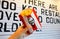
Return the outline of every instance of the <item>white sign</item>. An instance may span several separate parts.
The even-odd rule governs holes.
[[[55,2],[51,2],[52,1],[50,0],[50,3],[49,1],[33,0],[0,0],[0,39],[4,39],[8,39],[9,36],[15,32],[18,27],[22,24],[18,17],[18,15],[20,12],[21,11],[27,7],[27,8],[31,7],[35,8],[36,11],[39,19],[40,19],[42,26],[42,31],[39,30],[41,29],[39,29],[29,36],[24,39],[60,39],[60,13],[57,7],[59,7],[53,3]],[[3,38],[3,37],[4,37],[5,38]]]

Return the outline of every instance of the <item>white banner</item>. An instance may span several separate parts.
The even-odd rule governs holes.
[[[27,7],[27,8],[31,7],[35,8],[36,11],[39,19],[40,19],[42,26],[42,30],[39,29],[41,28],[36,29],[38,30],[34,32],[34,33],[24,39],[60,39],[60,14],[59,9],[60,9],[58,5],[56,4],[55,3],[53,0],[48,0],[50,1],[46,0],[47,1],[43,0],[0,0],[0,39],[8,39],[9,36],[15,32],[18,27],[22,24],[18,17],[18,15],[21,11]]]

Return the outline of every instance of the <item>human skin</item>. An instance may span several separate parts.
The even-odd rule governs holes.
[[[28,32],[30,28],[31,29],[33,27],[29,26],[28,26],[24,28],[24,26],[19,26],[19,28],[15,31],[17,32],[13,32],[15,33],[11,35],[8,39],[25,39],[23,38],[27,36],[31,34],[33,34]]]
[[[25,39],[23,38],[33,33],[33,30],[31,25],[29,24],[26,16],[31,15],[32,11],[32,9],[28,9],[30,8],[24,10],[20,13],[22,14],[18,14],[21,15],[23,17],[25,22],[26,26],[22,25],[23,26],[19,26],[19,28],[15,31],[17,32],[15,32],[7,39]]]

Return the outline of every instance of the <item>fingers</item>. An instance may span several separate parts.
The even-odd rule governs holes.
[[[13,33],[8,39],[15,39],[19,37],[20,36],[21,36],[28,30],[27,27],[23,28],[23,26],[21,26],[16,30],[17,31]]]
[[[33,33],[33,28],[32,27],[28,22],[28,20],[26,16],[23,16],[26,26],[28,29],[29,30],[25,33],[28,35],[32,33]]]
[[[27,26],[28,30],[25,32],[25,36],[23,37],[26,37],[33,33],[33,30],[31,25],[29,25]]]

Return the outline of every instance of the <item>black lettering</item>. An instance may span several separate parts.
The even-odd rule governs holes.
[[[4,19],[3,18],[3,11],[0,10],[0,20]]]
[[[28,6],[28,8],[32,7],[33,6]]]
[[[44,3],[46,2],[42,2],[42,7],[45,8]]]
[[[7,30],[7,23],[5,23],[4,26],[4,32],[10,32],[10,30]]]
[[[18,24],[17,23],[14,23],[12,24],[12,32],[15,32],[17,29],[18,28]],[[15,28],[14,27],[15,26]],[[14,29],[15,29],[15,30]]]
[[[33,2],[35,0],[29,0],[29,4],[31,4],[31,2],[33,6]]]
[[[24,10],[27,6],[28,5],[23,6],[25,5],[22,5],[22,10]]]
[[[14,13],[13,15],[13,19],[14,21],[18,21],[18,19],[16,18],[18,18],[17,15],[18,17],[18,13]]]
[[[58,24],[58,23],[57,19],[53,18],[52,22],[53,20],[53,23]]]
[[[54,24],[59,23],[60,25],[60,19],[56,19],[56,23]]]
[[[26,4],[26,0],[24,1]]]
[[[42,20],[42,16],[39,16],[38,18],[42,24],[43,18]]]
[[[51,4],[50,3],[49,8],[57,11],[59,11],[57,9],[57,5]]]
[[[7,13],[7,11],[5,11],[8,20],[10,20],[12,14],[12,12],[10,14],[9,13]],[[9,14],[9,15],[8,15]]]
[[[45,15],[48,16],[48,10],[46,8],[45,13]]]
[[[16,3],[12,2],[10,4],[10,9],[12,10],[16,10]]]
[[[55,11],[52,11],[52,14],[50,15],[54,16],[55,15]]]
[[[53,20],[54,21],[52,17],[50,17],[50,23],[53,24]]]
[[[60,13],[56,12],[55,16],[58,16],[59,14]]]
[[[51,4],[50,3],[49,8],[52,8]]]
[[[37,3],[36,5],[37,1],[38,0],[34,0],[34,5],[37,6]]]
[[[52,16],[52,12],[53,11],[49,10],[49,16]]]
[[[44,14],[44,9],[41,9],[41,14],[45,15]]]
[[[50,18],[48,17],[46,17],[46,22],[49,23],[50,22]]]
[[[55,6],[55,10],[58,11],[57,6],[56,4]]]
[[[41,6],[41,1],[38,1],[38,6]]]
[[[0,32],[2,32],[3,23],[0,22]]]
[[[2,8],[4,9],[8,9],[9,5],[9,2],[7,1],[2,1]]]

